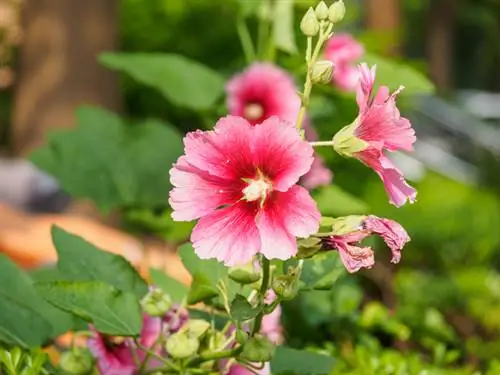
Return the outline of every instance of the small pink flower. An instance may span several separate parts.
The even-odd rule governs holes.
[[[269,63],[254,63],[242,73],[233,77],[226,86],[227,96],[227,103],[229,114],[245,118],[253,125],[259,124],[270,117],[276,116],[285,121],[294,124],[297,118],[301,103],[292,78],[287,72]]]
[[[336,34],[331,38],[328,41],[325,48],[325,58],[333,62],[334,64],[334,68],[333,83],[342,90],[347,91],[355,91],[359,80],[359,73],[354,64],[364,55],[364,47],[350,35],[343,33],[339,34]]]
[[[372,95],[375,78],[375,66],[370,70],[366,64],[359,65],[360,80],[356,96],[360,112],[358,117],[353,124],[347,126],[334,136],[334,146],[337,151],[346,156],[352,156],[357,158],[376,172],[382,180],[391,203],[398,207],[403,205],[408,201],[415,202],[417,191],[406,182],[402,173],[383,152],[384,150],[391,151],[403,150],[412,151],[416,136],[409,120],[401,116],[396,104],[396,98],[402,87],[391,95],[388,87],[382,85],[376,94]]]
[[[192,232],[191,240],[198,255],[201,259],[215,258],[227,265],[245,264],[255,255],[260,252],[269,259],[288,259],[297,252],[296,237],[306,237],[318,230],[320,217],[316,204],[306,189],[296,185],[300,177],[309,171],[313,160],[313,151],[311,146],[301,139],[295,128],[275,117],[270,118],[254,127],[243,118],[228,116],[219,120],[213,131],[198,131],[187,134],[184,140],[185,155],[181,156],[170,172],[173,189],[169,195],[174,220],[185,221],[200,219]]]
[[[261,375],[270,375],[271,373],[270,365],[269,363],[265,363],[262,369],[250,371],[242,366],[237,364],[232,365],[230,369],[229,370],[228,375],[252,375],[256,374]]]
[[[132,351],[136,350],[139,359],[143,360],[146,354],[136,348],[134,343],[129,338],[121,339],[118,344],[110,338],[98,332],[92,326],[91,329],[95,335],[89,339],[87,343],[89,349],[93,355],[97,360],[97,366],[101,375],[133,375],[137,370]],[[162,319],[144,315],[143,324],[139,340],[141,344],[146,347],[151,348],[158,337],[162,332]]]
[[[379,235],[390,249],[392,253],[392,263],[398,263],[401,258],[401,250],[410,239],[407,233],[401,225],[394,221],[374,216],[366,216],[360,221],[358,226],[347,232],[337,235],[333,235],[323,240],[323,249],[334,249],[338,250],[342,261],[348,271],[352,273],[358,271],[362,268],[371,268],[375,263],[373,250],[369,247],[363,247],[357,246],[360,242],[369,236],[374,234]]]

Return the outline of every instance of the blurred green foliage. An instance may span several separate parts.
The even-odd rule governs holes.
[[[420,182],[413,182],[419,190],[418,203],[397,210],[389,205],[381,183],[376,174],[355,160],[346,160],[327,149],[319,151],[335,173],[334,186],[315,191],[322,212],[333,215],[369,213],[398,220],[412,236],[412,242],[404,249],[402,263],[390,266],[389,254],[378,241],[373,243],[378,263],[374,269],[354,275],[338,275],[333,291],[310,290],[284,306],[284,321],[288,344],[334,355],[338,358],[335,374],[369,375],[414,374],[458,375],[475,374],[493,375],[500,373],[500,363],[496,359],[500,351],[500,231],[500,201],[497,194],[483,187],[465,185],[428,171]],[[147,53],[178,54],[206,65],[205,71],[215,71],[225,79],[246,65],[236,30],[236,22],[242,15],[258,12],[245,1],[182,0],[122,0],[120,16],[123,52],[136,53],[147,59]],[[171,124],[181,131],[210,127],[218,116],[225,113],[223,99],[216,96],[222,85],[215,83],[214,105],[199,112],[186,107],[186,93],[181,91],[177,97],[167,81],[144,79],[154,68],[139,73],[130,61],[107,59],[106,65],[125,72],[122,76],[127,115],[133,118],[158,118]],[[186,237],[191,225],[173,223],[158,191],[153,191],[157,206],[152,209],[135,196],[113,204],[126,211],[127,226],[132,230],[150,231],[176,243]],[[330,87],[316,88],[309,113],[322,139],[329,139],[338,130],[356,117],[357,109],[353,95],[339,93]],[[432,92],[432,86],[414,63],[390,60],[377,55],[383,48],[383,41],[368,45],[369,60],[380,65],[377,83],[395,88],[402,84],[409,87],[401,99],[411,99],[409,93]],[[301,81],[303,65],[301,56],[274,50],[273,55]],[[304,39],[288,36],[279,40],[292,52],[294,41],[303,52]],[[296,1],[294,25],[307,5],[314,1]],[[405,9],[420,13],[427,2],[410,1]],[[366,31],[356,34],[364,41],[379,40]],[[175,78],[181,80],[190,79],[189,65]],[[259,27],[253,15],[248,23],[251,34]],[[402,101],[404,108],[411,108],[411,100]],[[167,154],[164,171],[172,161]],[[169,138],[166,148],[173,144]]]

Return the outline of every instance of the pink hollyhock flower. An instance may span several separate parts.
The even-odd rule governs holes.
[[[371,215],[366,217],[358,217],[354,216],[337,219],[336,222],[333,227],[333,235],[323,240],[323,249],[334,249],[338,250],[342,261],[348,271],[352,273],[358,271],[362,268],[371,268],[375,263],[373,250],[369,247],[361,247],[357,245],[368,236],[375,234],[381,237],[392,252],[392,263],[398,263],[401,258],[401,250],[410,239],[407,233],[401,225],[394,221],[388,219],[380,218]]]
[[[341,33],[335,35],[329,39],[326,45],[324,54],[326,59],[332,61],[334,65],[333,83],[342,90],[347,91],[355,91],[359,80],[359,73],[354,64],[364,55],[364,47],[349,34]]]
[[[355,157],[368,166],[375,170],[383,182],[391,203],[398,207],[404,205],[408,199],[412,204],[416,198],[417,191],[406,182],[401,172],[383,152],[384,150],[393,151],[401,150],[412,151],[416,136],[409,120],[401,116],[396,104],[396,97],[403,88],[402,87],[391,95],[387,86],[381,86],[376,95],[372,96],[375,77],[375,66],[370,70],[366,64],[361,64],[359,68],[360,76],[360,82],[357,93],[357,102],[360,110],[358,118],[335,135],[333,140],[335,149],[344,156]]]
[[[292,124],[295,124],[301,104],[300,98],[297,94],[295,86],[292,77],[286,72],[274,65],[267,63],[254,63],[242,73],[235,76],[229,81],[226,88],[227,94],[227,103],[229,114],[245,118],[253,125],[259,124],[270,117],[276,116],[283,120]]]
[[[92,326],[91,328],[94,334],[87,342],[88,348],[97,360],[97,366],[101,375],[131,375],[135,374],[137,367],[134,361],[133,352],[135,349],[140,360],[144,359],[146,354],[140,350],[137,350],[134,343],[129,339],[123,339],[118,342],[113,342],[113,339],[98,332]],[[150,349],[158,337],[162,332],[162,319],[144,315],[143,324],[139,340],[142,345]],[[152,366],[155,363],[151,362]]]
[[[190,221],[200,218],[191,235],[191,240],[198,256],[203,259],[215,258],[227,265],[247,264],[255,254],[260,253],[270,259],[288,259],[297,252],[296,237],[307,237],[318,230],[320,217],[316,204],[306,189],[295,184],[310,169],[313,159],[312,147],[301,139],[295,128],[275,117],[270,118],[255,126],[240,117],[228,116],[219,120],[213,131],[198,131],[187,134],[184,139],[185,155],[181,156],[170,172],[173,189],[170,194],[170,204],[173,209],[172,218],[179,221]]]

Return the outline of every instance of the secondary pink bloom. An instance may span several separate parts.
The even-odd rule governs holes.
[[[334,249],[338,250],[342,261],[349,272],[356,272],[363,268],[371,268],[375,263],[373,250],[369,247],[364,247],[358,246],[360,242],[369,236],[374,234],[379,235],[390,249],[392,253],[391,263],[398,263],[401,258],[401,250],[410,239],[407,233],[401,225],[394,221],[374,216],[367,216],[361,220],[358,227],[352,229],[352,231],[338,235],[333,235],[323,240],[323,249]]]
[[[213,131],[198,131],[187,134],[184,139],[185,155],[181,156],[170,172],[173,189],[170,194],[170,204],[173,209],[173,219],[180,221],[199,220],[192,233],[191,240],[198,256],[203,259],[215,258],[227,265],[246,264],[259,252],[270,259],[287,259],[297,253],[296,237],[307,237],[318,230],[320,217],[316,204],[306,189],[296,185],[300,177],[309,171],[313,160],[313,151],[311,146],[301,139],[295,128],[275,117],[271,117],[260,124],[253,126],[242,117],[228,116],[219,120]]]
[[[301,104],[292,77],[285,71],[272,64],[266,63],[254,63],[243,72],[233,77],[228,83],[226,88],[227,94],[227,103],[229,114],[246,118],[248,122],[254,125],[262,122],[272,116],[276,116],[285,121],[291,124],[295,124]]]
[[[355,91],[359,80],[359,73],[355,65],[358,60],[364,55],[364,47],[350,35],[345,33],[339,33],[341,34],[336,34],[331,38],[328,41],[325,48],[325,58],[333,62],[335,69],[334,67],[333,83],[342,90],[347,91]]]
[[[359,65],[360,81],[357,92],[357,101],[359,108],[359,116],[354,122],[337,133],[334,138],[334,147],[343,155],[355,157],[374,170],[382,180],[391,203],[398,207],[403,205],[408,201],[415,202],[417,191],[406,182],[402,173],[382,151],[386,150],[391,152],[399,150],[412,151],[416,136],[409,120],[401,116],[396,104],[396,97],[403,88],[402,87],[391,95],[389,88],[385,86],[381,86],[376,94],[372,95],[375,78],[375,66],[370,70],[366,64]]]
[[[89,349],[97,360],[97,366],[101,375],[134,375],[137,369],[132,352],[136,349],[134,343],[129,339],[122,339],[118,343],[111,338],[98,332],[92,327],[90,328],[95,335],[89,339],[87,343]],[[139,340],[141,344],[146,347],[151,348],[158,337],[162,332],[162,319],[145,315],[143,321],[143,325]],[[136,351],[140,360],[144,359],[146,354],[140,350]],[[152,366],[155,363],[151,362]]]

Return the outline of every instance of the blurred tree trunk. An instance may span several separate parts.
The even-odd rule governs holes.
[[[367,0],[366,3],[367,10],[366,19],[369,30],[381,35],[381,37],[386,38],[388,42],[386,52],[390,55],[399,54],[400,43],[401,13],[399,0]]]
[[[34,148],[42,144],[48,130],[75,126],[74,110],[81,104],[90,104],[105,107],[115,111],[120,109],[119,92],[114,74],[101,67],[96,60],[99,52],[117,49],[117,0],[25,0],[23,18],[24,38],[21,48],[12,119],[13,151],[18,155],[26,155]]]
[[[440,92],[447,91],[453,88],[453,37],[458,4],[457,0],[432,0],[429,6],[427,24],[427,36],[426,45],[430,76]]]
[[[97,58],[100,52],[117,49],[117,20],[118,0],[25,0],[22,19],[24,38],[20,51],[17,80],[15,90],[12,117],[12,139],[14,155],[24,156],[43,143],[48,131],[60,128],[69,128],[75,125],[75,110],[79,105],[87,104],[101,106],[117,112],[121,109],[120,97],[115,74],[98,65]],[[71,211],[93,217],[100,217],[92,204],[78,203],[70,208]]]

